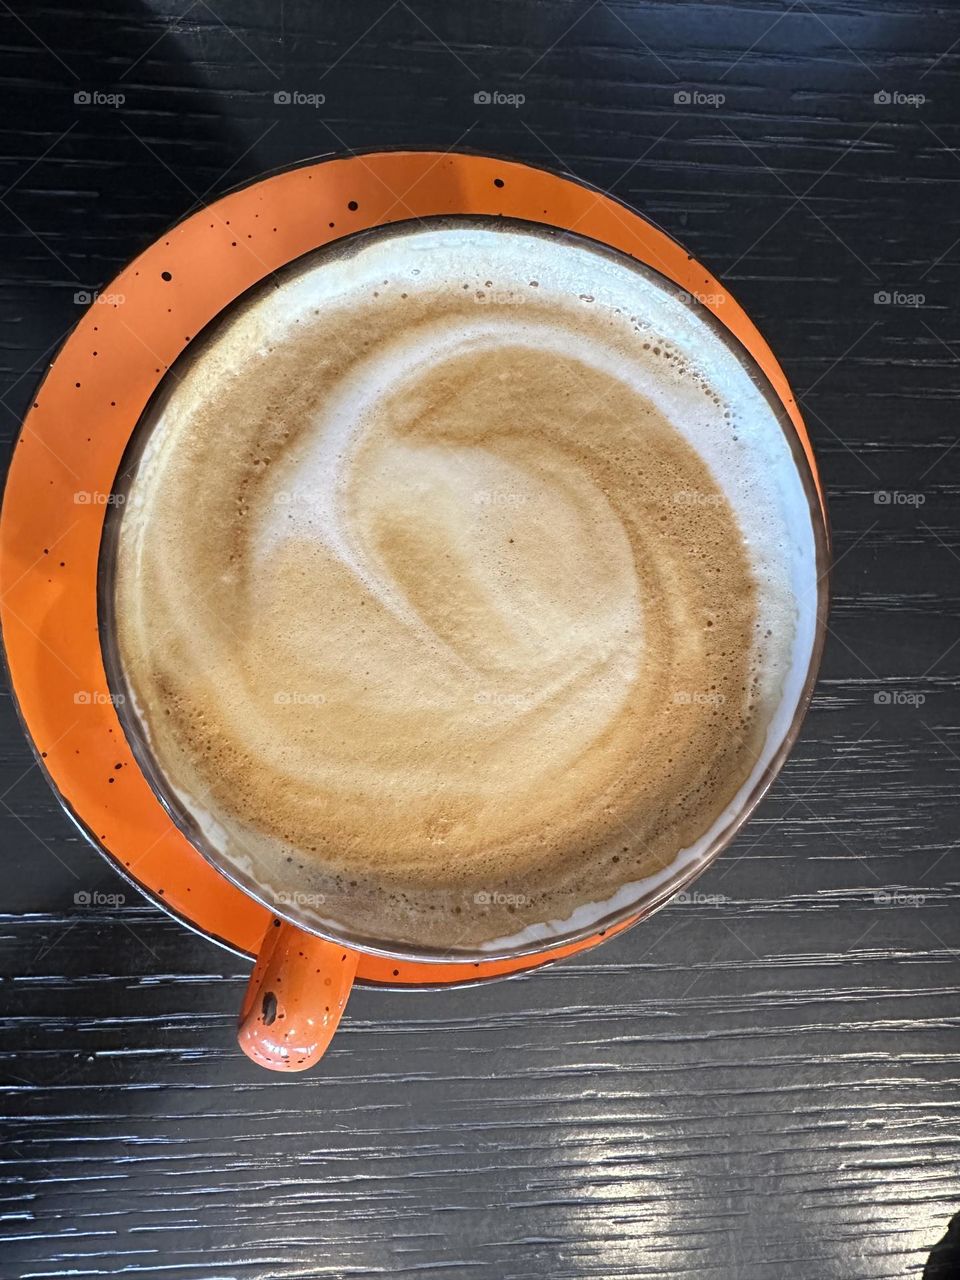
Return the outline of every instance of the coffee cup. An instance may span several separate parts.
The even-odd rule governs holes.
[[[822,647],[828,539],[814,473],[781,400],[752,358],[698,296],[596,242],[528,224],[458,218],[395,226],[301,260],[239,300],[175,365],[144,413],[121,467],[101,550],[101,637],[108,680],[137,763],[176,824],[216,869],[273,912],[241,1012],[240,1045],[263,1066],[294,1071],[316,1063],[334,1032],[364,953],[437,966],[535,958],[597,939],[648,914],[702,871],[730,841],[774,777],[800,727]],[[323,353],[322,377],[310,382],[311,353]],[[248,426],[215,436],[217,421]]]

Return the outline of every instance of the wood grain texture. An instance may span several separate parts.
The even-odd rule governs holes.
[[[384,1275],[485,1280],[631,1280],[655,1276],[712,1280],[872,1280],[919,1275],[957,1209],[960,1100],[958,850],[960,599],[957,264],[960,259],[960,11],[920,0],[755,0],[747,3],[496,0],[484,5],[232,0],[115,0],[101,7],[13,0],[0,5],[0,413],[8,442],[50,353],[81,312],[74,294],[99,287],[177,217],[236,183],[313,154],[388,145],[467,146],[566,168],[643,210],[702,257],[753,315],[801,392],[830,496],[837,559],[830,641],[813,711],[783,776],[732,848],[680,903],[584,959],[475,991],[411,994],[357,992],[323,1068],[306,1078],[268,1078],[236,1052],[233,1026],[248,967],[146,906],[82,840],[45,789],[6,698],[0,735],[0,1089],[4,1150],[0,1196],[0,1278],[137,1276],[190,1280],[373,1280]],[[278,89],[325,94],[323,108],[274,105]],[[521,108],[474,105],[478,89],[525,94]],[[75,905],[75,893],[125,894],[114,908]],[[79,91],[126,95],[122,107],[74,103]],[[680,90],[725,96],[721,104],[675,102]],[[924,295],[921,305],[875,302],[876,293]],[[955,1243],[949,1260],[927,1276],[960,1275]],[[875,102],[878,91],[927,100]]]

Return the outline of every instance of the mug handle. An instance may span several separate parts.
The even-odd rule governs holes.
[[[274,918],[265,935],[241,1005],[237,1038],[242,1051],[256,1063],[275,1071],[296,1072],[312,1068],[324,1053],[338,1025],[356,975],[359,953]]]

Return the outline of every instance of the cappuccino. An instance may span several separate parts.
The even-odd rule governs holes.
[[[817,596],[813,520],[789,441],[771,399],[715,322],[660,276],[587,241],[519,224],[457,221],[372,233],[312,256],[251,294],[191,352],[141,426],[143,447],[121,512],[113,602],[119,655],[134,712],[167,794],[218,858],[270,905],[298,901],[301,916],[337,937],[423,954],[467,955],[550,941],[589,925],[670,875],[714,840],[763,774],[796,709],[812,651]]]

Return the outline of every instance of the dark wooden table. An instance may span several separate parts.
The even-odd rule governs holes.
[[[907,0],[596,3],[295,0],[113,0],[106,6],[0,0],[0,229],[3,257],[1,396],[4,441],[10,441],[39,374],[92,291],[183,213],[242,181],[313,154],[402,144],[483,149],[557,166],[608,189],[664,225],[727,282],[764,331],[802,397],[830,495],[837,561],[830,643],[813,709],[788,768],[734,846],[695,887],[707,898],[676,905],[595,953],[531,977],[443,995],[358,992],[325,1064],[307,1078],[268,1077],[236,1051],[233,1024],[248,967],[143,902],[78,835],[42,781],[5,697],[0,742],[2,881],[0,1075],[4,1138],[0,1277],[153,1276],[187,1280],[400,1276],[508,1280],[698,1276],[698,1280],[855,1280],[960,1274],[950,1242],[931,1253],[958,1207],[960,921],[958,917],[959,450],[960,14],[954,5]],[[127,894],[114,911],[75,906],[77,888]],[[475,104],[480,90],[525,95],[521,107]],[[274,103],[282,90],[325,95],[323,107]],[[125,95],[122,104],[77,100],[80,94]]]

